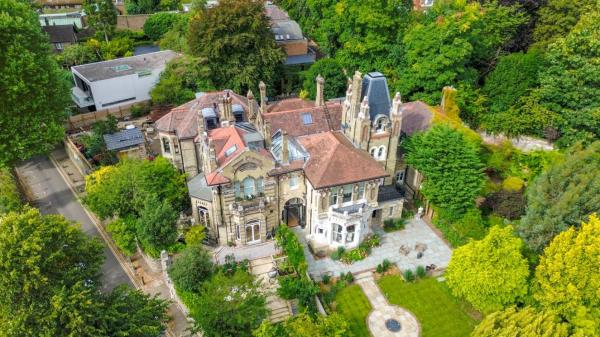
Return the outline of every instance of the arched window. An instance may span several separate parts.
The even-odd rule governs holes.
[[[377,149],[378,148],[374,147],[370,149],[370,155],[374,158],[376,157],[376,153]]]
[[[376,132],[381,132],[385,131],[386,124],[386,118],[384,117],[379,117],[375,122],[375,128]]]
[[[255,195],[255,182],[253,178],[249,177],[248,177],[244,179],[242,183],[243,187],[243,192],[245,197],[250,197]]]
[[[385,148],[385,146],[380,146],[377,152],[377,159],[380,160],[384,160],[386,155]]]

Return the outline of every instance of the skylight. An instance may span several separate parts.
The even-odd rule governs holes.
[[[227,157],[231,156],[237,149],[237,147],[238,146],[234,145],[232,146],[226,150],[225,155]]]
[[[125,71],[128,70],[132,69],[131,66],[125,64],[123,65],[118,65],[113,67],[113,70],[117,72]]]
[[[302,120],[304,125],[311,124],[313,123],[312,116],[310,113],[303,113],[302,116]]]

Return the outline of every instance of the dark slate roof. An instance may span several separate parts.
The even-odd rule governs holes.
[[[403,196],[394,186],[380,186],[379,188],[377,200],[379,202],[383,202],[387,201],[400,199],[404,197]]]
[[[361,209],[366,205],[363,203],[359,203],[361,204],[354,204],[337,208],[333,208],[333,211],[339,213],[343,214],[344,212],[348,212],[348,214],[351,214],[359,212],[360,208]]]
[[[199,174],[193,178],[187,183],[190,196],[196,198],[207,201],[212,202],[212,189],[207,186],[206,180],[204,174]]]
[[[362,92],[361,101],[366,96],[368,97],[371,120],[375,120],[375,117],[380,114],[388,116],[391,106],[391,101],[387,81],[384,75],[378,72],[372,72],[364,76],[362,84]]]
[[[316,55],[313,51],[309,49],[308,54],[287,56],[285,63],[285,65],[311,64],[314,63],[316,59]]]
[[[51,43],[73,43],[77,42],[76,29],[74,25],[48,25],[42,27],[43,31],[48,34]]]
[[[120,150],[139,145],[144,143],[144,138],[142,132],[136,128],[119,131],[116,133],[104,135],[103,136],[108,150]]]

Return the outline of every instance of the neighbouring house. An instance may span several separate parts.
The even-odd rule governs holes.
[[[357,71],[350,80],[345,99],[325,101],[323,96],[325,81],[321,76],[317,78],[317,96],[315,101],[297,98],[290,98],[275,102],[267,102],[265,83],[259,83],[260,95],[257,101],[250,90],[244,97],[228,90],[198,94],[196,99],[175,108],[156,122],[162,155],[188,176],[188,185],[194,217],[198,224],[206,226],[208,236],[222,244],[248,245],[270,240],[277,225],[300,226],[313,246],[328,249],[339,247],[354,248],[385,219],[401,217],[404,202],[403,191],[412,191],[404,185],[411,177],[410,185],[417,189],[421,179],[419,173],[405,165],[398,145],[406,135],[429,128],[433,117],[433,109],[422,102],[402,103],[399,93],[391,98],[385,77],[379,73],[362,74]]]
[[[146,159],[147,155],[145,144],[145,139],[143,134],[137,127],[128,127],[125,129],[112,134],[107,134],[103,135],[107,150],[114,151],[119,159],[120,160],[127,158]]]
[[[85,15],[80,12],[71,12],[67,13],[43,14],[39,14],[39,22],[42,27],[46,26],[63,25],[75,25],[77,29],[83,29],[86,25],[84,19]]]
[[[165,68],[169,61],[179,56],[176,52],[166,50],[158,52],[75,66],[71,68],[75,85],[72,89],[72,99],[80,109],[92,111],[117,107],[150,100],[150,92],[158,81],[160,74]]]
[[[78,42],[78,39],[76,27],[73,23],[68,25],[53,25],[43,26],[42,29],[49,37],[50,42],[53,47],[54,52],[58,53],[63,51],[65,47]]]
[[[285,65],[291,66],[294,65],[309,65],[315,62],[316,54],[309,46],[309,41],[304,35],[298,23],[290,18],[287,13],[271,2],[267,0],[265,7],[266,14],[270,21],[272,31],[276,42],[286,53],[286,58]]]

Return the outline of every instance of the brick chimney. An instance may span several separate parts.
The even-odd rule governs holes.
[[[263,126],[263,134],[265,141],[265,146],[266,148],[270,148],[271,144],[271,126],[269,122],[267,121],[266,120]]]
[[[248,112],[248,116],[249,120],[254,121],[256,117],[255,115],[256,115],[255,107],[254,96],[251,90],[250,89],[247,93]]]
[[[316,96],[315,103],[316,107],[319,107],[324,105],[324,85],[325,81],[323,77],[319,74],[316,78]]]
[[[266,86],[264,82],[262,81],[261,80],[259,84],[260,96],[260,101],[261,99],[260,105],[262,113],[266,113],[267,105],[266,90]]]

